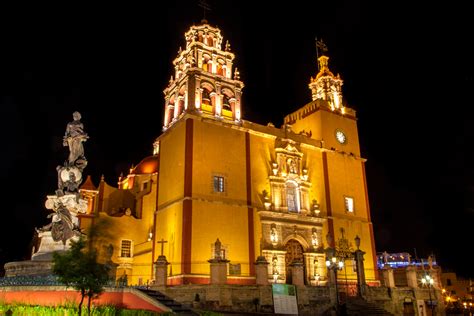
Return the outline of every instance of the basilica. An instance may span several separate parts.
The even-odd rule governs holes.
[[[170,285],[191,284],[208,284],[210,280],[209,261],[218,255],[227,261],[227,284],[256,284],[255,261],[263,256],[268,263],[268,280],[273,283],[291,283],[291,264],[298,263],[303,265],[305,285],[323,285],[328,282],[327,249],[331,246],[344,263],[344,269],[336,276],[348,284],[356,284],[356,267],[351,253],[360,248],[365,252],[364,271],[367,283],[378,283],[373,225],[371,221],[365,172],[365,159],[361,156],[358,136],[356,112],[343,99],[341,76],[330,71],[329,57],[322,54],[314,65],[314,78],[308,78],[308,103],[285,116],[283,126],[263,125],[244,120],[242,108],[253,105],[241,104],[245,86],[233,64],[235,56],[219,29],[205,22],[193,26],[184,34],[185,48],[180,50],[173,62],[174,72],[164,92],[164,114],[162,132],[150,146],[150,154],[114,182],[103,179],[96,185],[88,178],[80,188],[81,197],[88,201],[87,213],[78,215],[82,229],[103,222],[108,232],[95,245],[102,252],[112,249],[112,260],[116,265],[116,279],[127,275],[127,283],[135,285],[153,284],[155,277],[154,263],[163,255],[167,261],[166,283]]]

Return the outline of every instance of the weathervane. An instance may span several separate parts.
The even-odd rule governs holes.
[[[317,58],[318,61],[319,57],[319,50],[321,50],[323,56],[328,50],[328,48],[327,46],[323,41],[323,39],[318,40],[318,39],[319,38],[315,37],[316,48]],[[318,62],[318,69],[318,71],[320,67]]]
[[[198,4],[198,6],[202,8],[203,10],[203,17],[202,22],[207,22],[206,17],[206,11],[211,11],[211,8],[209,4],[206,0],[200,0]]]

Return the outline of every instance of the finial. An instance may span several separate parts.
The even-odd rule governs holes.
[[[105,177],[103,173],[101,176],[101,182],[105,181]]]
[[[240,80],[240,73],[237,67],[236,66],[234,73],[234,80]]]
[[[230,51],[231,49],[231,47],[229,42],[227,39],[225,46],[225,51]]]
[[[328,49],[326,44],[323,41],[323,39],[321,39],[318,41],[317,37],[315,38],[316,44],[316,48],[317,60],[320,60],[320,50],[321,52],[321,56],[325,56],[325,53],[327,53]],[[321,69],[320,67],[319,69]]]
[[[174,80],[173,77],[174,76],[171,76],[169,82],[171,84],[172,84]]]
[[[182,47],[180,45],[178,52],[179,55],[182,51]]]

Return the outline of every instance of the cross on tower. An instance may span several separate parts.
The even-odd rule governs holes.
[[[317,61],[319,58],[319,51],[321,50],[323,56],[328,50],[328,48],[326,44],[324,43],[322,37],[319,41],[317,37],[315,39],[316,43],[316,47]],[[319,68],[319,62],[318,64],[318,70]]]
[[[156,242],[160,244],[161,244],[161,256],[163,256],[164,246],[164,244],[168,242],[169,241],[165,241],[162,237],[161,241]]]
[[[207,22],[206,17],[206,11],[210,11],[211,9],[210,5],[209,4],[206,0],[200,0],[198,4],[198,6],[202,8],[203,10],[203,22]]]

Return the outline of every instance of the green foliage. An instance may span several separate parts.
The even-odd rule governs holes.
[[[77,241],[72,241],[70,250],[63,253],[53,253],[53,260],[54,264],[53,269],[53,273],[58,277],[58,281],[68,286],[71,286],[81,292],[81,300],[78,313],[80,314],[82,309],[82,305],[85,295],[89,300],[88,306],[90,309],[90,300],[102,293],[109,279],[108,272],[110,271],[108,266],[97,262],[97,254],[95,250],[90,248],[86,251],[86,241],[82,237]]]
[[[83,290],[88,293],[90,291],[94,294],[100,294],[102,291],[108,280],[108,267],[97,262],[97,255],[94,250],[84,251],[85,245],[85,239],[81,238],[77,241],[72,241],[70,250],[64,253],[53,253],[53,259],[54,263],[53,272],[58,277],[58,281],[68,286],[71,286],[80,291]]]
[[[0,304],[0,315],[4,315],[8,310],[12,311],[12,315],[24,316],[35,315],[60,316],[68,316],[77,315],[78,311],[78,308],[74,306],[54,306],[56,307],[45,306],[13,305],[15,304],[6,305]],[[114,306],[100,306],[91,308],[91,315],[98,316],[154,316],[159,314],[154,312],[145,310],[133,310],[121,309]]]

